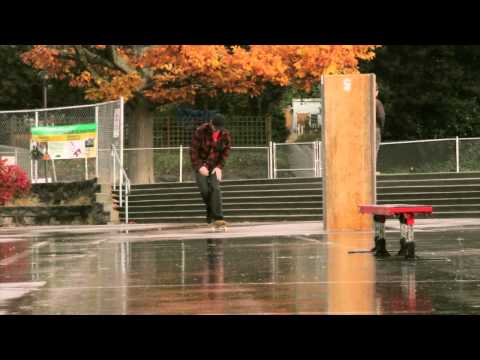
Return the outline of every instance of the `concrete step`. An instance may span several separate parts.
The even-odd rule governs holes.
[[[223,204],[226,218],[231,222],[246,221],[321,220],[322,214],[322,178],[292,178],[287,179],[243,181],[226,181],[222,183]],[[379,204],[392,203],[423,204],[432,205],[434,209],[433,218],[464,217],[480,217],[480,172],[464,173],[381,175],[377,177],[377,196]],[[129,198],[129,216],[133,221],[141,223],[170,222],[205,222],[205,209],[198,190],[195,183],[173,184],[154,184],[134,186]],[[124,215],[122,208],[121,220]]]
[[[278,191],[288,192],[292,190],[303,190],[307,189],[311,190],[322,191],[322,187],[318,186],[309,186],[287,187],[279,187],[267,185],[263,185],[260,187],[239,187],[231,188],[221,187],[222,194],[227,194],[231,192],[247,192],[254,193]],[[199,190],[196,188],[190,188],[186,189],[175,189],[174,191],[170,190],[165,191],[159,190],[134,190],[129,193],[129,196],[148,195],[152,194],[159,195],[174,194],[199,193]]]
[[[250,185],[270,183],[273,184],[305,183],[316,183],[321,182],[321,178],[313,178],[299,178],[277,179],[267,179],[245,180],[226,180],[222,181],[222,186],[250,184]],[[150,188],[169,189],[180,187],[196,187],[197,186],[195,182],[186,182],[180,183],[176,182],[174,183],[166,183],[144,184],[140,184],[132,185],[132,189],[146,189]]]
[[[471,211],[441,211],[435,212],[435,214],[431,217],[434,218],[480,218],[480,208],[479,210]]]
[[[480,178],[453,178],[451,179],[426,179],[404,180],[389,180],[377,181],[377,187],[399,187],[422,186],[438,186],[461,185],[480,185]]]
[[[292,203],[284,202],[260,202],[238,203],[223,202],[223,209],[227,210],[240,208],[245,209],[267,209],[290,208],[295,208],[316,209],[322,206],[321,202],[296,202]],[[147,205],[129,204],[129,212],[152,211],[181,211],[186,210],[205,211],[205,204],[198,202],[200,203],[188,204],[179,204],[157,205]]]
[[[243,215],[253,217],[260,215],[264,216],[269,215],[308,215],[315,214],[319,215],[322,214],[322,209],[318,207],[316,208],[278,208],[274,209],[270,208],[260,209],[240,209],[236,208],[230,209],[224,209],[224,213],[225,217],[229,218],[233,216],[238,216]],[[154,211],[145,209],[143,210],[136,209],[129,212],[129,218],[131,219],[143,217],[176,217],[174,216],[183,217],[205,216],[205,209],[193,210],[159,210],[155,209]]]
[[[222,190],[222,197],[236,197],[255,196],[260,198],[263,197],[278,196],[317,195],[321,195],[322,190],[318,188],[302,188],[300,189],[291,189],[283,190],[273,189],[260,191],[254,190],[246,190],[242,191],[238,190],[232,191],[227,190],[227,191]],[[196,191],[191,191],[175,193],[157,193],[147,192],[144,194],[139,194],[133,193],[129,194],[129,201],[161,199],[200,199],[200,194],[198,190]],[[114,195],[114,199],[118,199],[118,195]]]
[[[267,221],[269,222],[274,221],[322,221],[322,215],[310,214],[312,215],[259,215],[254,217],[245,215],[246,216],[231,216],[226,219],[228,223],[241,222],[247,222],[256,221],[254,222]],[[205,216],[194,216],[190,217],[146,217],[131,219],[135,223],[200,223],[205,223],[206,220]],[[121,217],[120,221],[125,222],[124,217]]]
[[[457,173],[449,172],[447,173],[426,173],[418,174],[420,173],[408,174],[383,174],[377,175],[377,181],[390,180],[405,180],[436,179],[440,179],[463,178],[480,178],[480,172],[465,172]]]
[[[433,207],[433,211],[434,213],[441,212],[455,212],[476,211],[480,211],[480,204],[476,203],[478,204],[452,204],[446,205],[444,204],[431,206]]]
[[[402,204],[426,204],[434,206],[441,205],[447,205],[464,204],[475,205],[480,206],[480,197],[473,197],[471,198],[445,198],[441,199],[429,198],[420,199],[416,198],[402,198],[401,201]],[[380,204],[391,204],[393,200],[379,198],[377,202]]]
[[[460,198],[464,199],[480,197],[480,191],[455,191],[447,192],[449,191],[427,192],[414,192],[396,193],[390,193],[378,194],[377,197],[378,200],[386,200],[395,202],[402,201],[402,199],[418,199],[418,201],[422,201],[424,199],[433,199]]]
[[[453,184],[455,185],[441,185],[443,186],[435,185],[407,186],[390,186],[386,187],[382,186],[377,186],[377,194],[382,194],[405,193],[425,193],[446,192],[450,192],[461,191],[465,192],[480,191],[480,184],[476,185],[466,184],[468,185],[459,185]]]
[[[313,201],[321,204],[323,197],[320,195],[282,196],[259,197],[254,195],[252,196],[247,196],[231,197],[223,195],[222,197],[224,205],[227,204],[244,204],[261,202],[264,203],[286,203],[291,204],[308,202]],[[129,198],[129,206],[148,206],[163,205],[167,206],[184,205],[195,205],[204,204],[199,194],[196,198],[177,199],[173,198],[167,199],[162,198],[154,199],[146,199],[142,198],[141,200]]]

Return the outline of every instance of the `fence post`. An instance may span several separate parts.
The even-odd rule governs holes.
[[[34,176],[35,182],[38,182],[38,160],[35,160],[34,163]],[[35,114],[35,127],[37,127],[39,126],[39,122],[38,111],[36,111]]]
[[[125,199],[125,223],[128,224],[129,222],[129,204],[128,193],[126,190]]]
[[[120,194],[122,189],[123,185],[123,176],[122,171],[124,168],[124,153],[123,155],[124,149],[123,150],[124,144],[124,99],[122,96],[120,99],[120,139],[119,160],[120,164],[119,173],[119,182],[120,192]],[[120,196],[120,204],[122,204],[122,198],[121,193]]]
[[[184,182],[183,181],[183,145],[180,145],[179,164],[179,174],[180,183]]]
[[[276,144],[277,143],[273,142],[273,178],[275,179],[277,178],[277,174],[276,157]]]
[[[459,173],[460,171],[460,166],[459,162],[460,158],[459,149],[459,138],[460,137],[456,136],[456,172]]]
[[[322,163],[321,148],[321,144],[319,140],[317,140],[318,144],[317,148],[318,152],[318,163],[319,163],[318,167],[319,173],[319,177],[322,177]]]
[[[112,174],[113,180],[113,189],[115,192],[116,188],[116,161],[115,156],[114,149],[112,146],[112,150],[111,154],[113,163],[113,170]]]
[[[271,142],[268,143],[267,156],[267,178],[270,179],[271,179],[271,173],[270,168],[271,168],[270,164],[271,158]]]
[[[95,116],[96,130],[95,143],[96,151],[95,158],[96,156],[95,172],[95,176],[97,179],[98,181],[99,171],[98,172],[99,164],[99,154],[98,137],[99,127],[98,106],[95,106]]]

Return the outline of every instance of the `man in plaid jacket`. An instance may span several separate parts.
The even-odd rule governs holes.
[[[191,161],[197,183],[203,200],[206,206],[207,218],[207,223],[211,224],[212,222],[217,226],[225,225],[222,207],[222,197],[219,183],[222,179],[222,170],[228,157],[231,146],[231,135],[224,127],[224,118],[221,114],[217,114],[207,123],[203,124],[196,129],[192,137],[192,141],[190,149]]]

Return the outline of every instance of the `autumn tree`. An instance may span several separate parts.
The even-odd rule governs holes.
[[[14,110],[39,108],[43,106],[43,89],[44,81],[42,73],[23,63],[20,57],[22,54],[32,49],[32,45],[0,45],[0,110]],[[84,96],[81,89],[69,87],[66,82],[55,79],[47,79],[48,89],[48,106],[52,107],[78,103],[83,100]]]
[[[126,45],[37,45],[23,55],[23,61],[37,69],[47,71],[50,76],[68,82],[70,86],[83,89],[88,100],[105,100],[118,99],[121,95],[126,99],[130,115],[128,119],[129,137],[128,148],[151,148],[153,144],[153,105],[182,102],[193,102],[200,96],[214,97],[220,94],[247,94],[252,97],[260,95],[267,86],[292,86],[310,92],[324,74],[357,73],[359,60],[372,60],[376,45],[276,45],[229,46],[213,45],[154,45],[148,46]],[[129,171],[135,183],[153,183],[153,157],[151,152],[144,151],[129,161]]]

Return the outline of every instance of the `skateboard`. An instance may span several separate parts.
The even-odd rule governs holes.
[[[216,232],[222,232],[220,231],[226,232],[227,230],[227,223],[223,220],[218,220],[213,223],[213,231]]]

